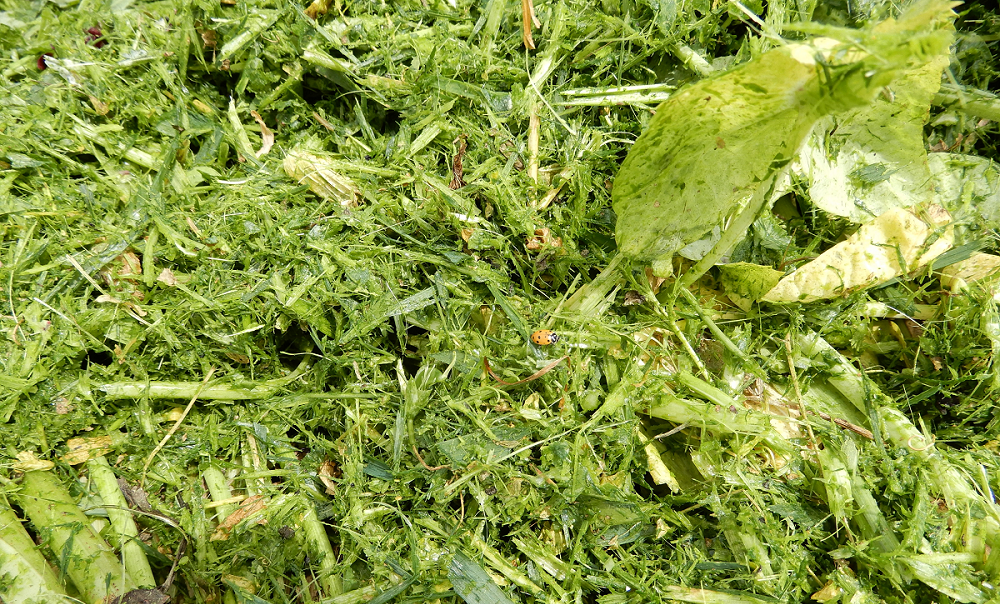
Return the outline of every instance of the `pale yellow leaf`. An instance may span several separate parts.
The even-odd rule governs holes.
[[[103,455],[111,451],[113,443],[111,436],[84,437],[69,438],[66,443],[70,451],[61,458],[63,461],[71,465],[77,465],[85,462],[92,458]]]
[[[854,235],[832,247],[815,259],[784,278],[761,299],[767,302],[781,303],[798,302],[803,303],[840,296],[899,277],[928,264],[952,246],[952,229],[948,225],[951,216],[940,206],[931,206],[919,216],[909,209],[899,208],[889,210],[870,223],[861,227]]]
[[[24,472],[39,470],[51,470],[55,464],[51,461],[39,459],[34,453],[27,451],[21,451],[16,456],[18,461],[12,464],[12,468],[17,471]]]
[[[966,259],[948,266],[942,269],[940,279],[942,286],[954,291],[963,288],[968,283],[982,280],[996,275],[1000,270],[1000,256],[981,253],[976,253]]]

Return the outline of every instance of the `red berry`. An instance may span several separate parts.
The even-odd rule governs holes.
[[[107,41],[103,37],[102,30],[97,26],[92,26],[85,31],[89,34],[85,39],[85,43],[92,43],[95,48],[101,48],[106,45]]]

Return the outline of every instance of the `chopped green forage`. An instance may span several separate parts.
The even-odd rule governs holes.
[[[991,602],[1000,600],[1000,419],[1000,238],[999,11],[990,3],[931,0],[623,0],[402,0],[53,2],[0,1],[0,602],[124,601],[321,603],[846,603]]]

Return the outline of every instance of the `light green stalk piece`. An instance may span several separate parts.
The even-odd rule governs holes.
[[[118,539],[118,545],[122,552],[122,558],[128,572],[138,587],[149,589],[156,587],[156,581],[142,547],[138,539],[138,530],[130,512],[127,501],[122,493],[114,473],[104,456],[96,456],[86,463],[92,480],[106,506],[113,533]]]
[[[62,585],[52,569],[4,498],[0,495],[0,601],[11,604],[54,604],[74,601],[65,594]]]
[[[338,202],[341,206],[346,207],[355,205],[359,192],[356,186],[350,178],[342,174],[342,167],[338,161],[331,158],[318,155],[302,149],[293,149],[287,153],[283,162],[283,169],[288,176],[303,184],[308,185],[313,192],[320,197]]]
[[[659,106],[647,131],[635,142],[614,184],[613,205],[618,217],[617,238],[621,251],[631,258],[651,262],[660,273],[675,252],[738,215],[754,194],[760,196],[791,162],[814,125],[823,117],[867,105],[888,84],[903,74],[947,55],[952,38],[952,4],[943,0],[925,0],[917,3],[897,19],[889,19],[868,30],[827,29],[825,33],[839,38],[817,38],[808,43],[787,45],[773,50],[725,74],[703,80],[683,90]]]
[[[80,592],[82,600],[88,604],[100,604],[134,589],[134,582],[119,562],[111,549],[92,529],[87,518],[66,489],[50,471],[31,471],[25,473],[17,499],[39,535]]]

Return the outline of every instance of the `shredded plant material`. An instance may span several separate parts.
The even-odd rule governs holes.
[[[997,420],[1000,346],[1000,173],[997,168],[1000,14],[982,3],[780,0],[578,2],[312,0],[44,2],[6,0],[0,11],[0,409],[0,601],[7,603],[551,603],[1000,602],[1000,424]]]

